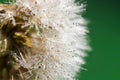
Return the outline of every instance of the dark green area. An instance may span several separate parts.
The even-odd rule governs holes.
[[[79,75],[79,80],[120,80],[120,0],[87,0],[87,10],[85,16],[90,22],[88,26],[90,31],[89,35],[90,37],[90,44],[93,50],[92,51],[88,53],[88,57],[86,58],[87,62],[87,64],[83,66],[88,70],[86,71],[82,70],[80,74]]]
[[[15,2],[15,0],[0,0],[0,3],[7,4],[11,4]]]

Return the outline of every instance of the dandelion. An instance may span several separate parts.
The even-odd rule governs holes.
[[[73,0],[17,0],[12,4],[0,4],[0,73],[0,79],[5,80],[75,80],[75,76],[80,69],[82,68],[81,65],[85,63],[83,59],[85,55],[85,51],[89,49],[86,38],[86,34],[88,31],[86,27],[86,20],[82,17],[82,13],[83,13],[85,9],[85,5],[81,3],[82,4],[75,3],[75,1]]]

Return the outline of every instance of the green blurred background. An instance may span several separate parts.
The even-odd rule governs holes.
[[[86,59],[87,64],[83,66],[87,69],[87,71],[83,70],[82,71],[79,75],[79,80],[120,80],[120,0],[86,0],[87,2],[87,10],[85,16],[90,22],[88,26],[90,31],[89,35],[90,39],[90,44],[93,50],[92,51],[88,53],[88,57]]]
[[[85,15],[83,16],[90,21],[89,25],[88,26],[90,31],[89,35],[90,39],[90,44],[93,50],[87,54],[89,55],[86,59],[87,64],[83,66],[88,70],[82,70],[80,74],[78,76],[79,79],[77,80],[120,80],[120,0],[86,0],[87,2],[87,9]],[[2,2],[6,1],[4,0],[0,0]]]

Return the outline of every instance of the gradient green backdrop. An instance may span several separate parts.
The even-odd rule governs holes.
[[[89,35],[90,39],[90,44],[93,50],[87,54],[89,55],[86,59],[87,64],[83,66],[88,70],[82,70],[80,74],[78,76],[79,79],[77,80],[120,80],[120,0],[86,0],[88,5],[87,6],[87,10],[84,16],[85,17],[86,17],[90,22],[88,26],[90,31]],[[0,0],[1,1],[6,1],[4,0]]]
[[[88,25],[90,32],[90,43],[93,50],[94,51],[92,51],[88,53],[90,55],[85,59],[87,60],[87,64],[83,66],[88,70],[86,71],[82,70],[82,73],[80,73],[79,80],[120,80],[120,0],[87,0],[87,11],[85,15],[86,18],[90,20],[90,24]]]

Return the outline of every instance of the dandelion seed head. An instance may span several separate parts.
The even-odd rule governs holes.
[[[14,71],[12,73],[14,77],[14,78],[18,78],[28,80],[26,79],[41,80],[75,80],[75,76],[78,71],[82,68],[81,65],[85,63],[83,58],[86,54],[85,53],[86,50],[89,50],[89,47],[87,43],[86,34],[88,31],[86,27],[87,21],[82,17],[82,13],[83,13],[85,9],[85,5],[81,3],[81,4],[78,5],[74,0],[39,0],[16,0],[15,4],[9,5],[2,5],[0,11],[4,10],[5,12],[4,13],[0,12],[0,24],[1,24],[0,28],[2,32],[0,34],[6,37],[8,42],[11,46],[8,49],[14,52],[8,53],[11,60],[16,63],[20,67],[17,69],[18,75],[19,76],[15,76]]]

